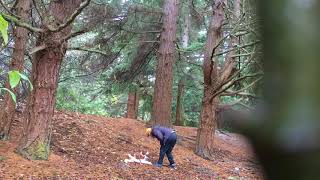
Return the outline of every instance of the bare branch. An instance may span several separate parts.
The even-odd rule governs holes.
[[[253,54],[254,53],[242,53],[244,54],[239,54],[233,55],[230,57],[234,58],[238,57],[249,56]]]
[[[230,82],[226,87],[222,88],[214,93],[214,94],[211,95],[210,100],[214,98],[222,93],[231,87],[237,82],[244,79],[251,77],[260,76],[264,74],[262,73],[254,73],[256,74],[251,74],[237,78],[238,79],[234,79],[231,81]]]
[[[242,98],[241,98],[237,100],[227,104],[220,104],[219,106],[220,108],[225,109],[226,107],[230,107],[238,104],[244,99]]]
[[[66,77],[63,79],[59,80],[58,84],[59,83],[63,83],[61,82],[67,81],[71,79],[79,78],[93,75],[100,72],[102,69],[103,68],[99,68],[99,69],[87,74],[83,74],[70,77]]]
[[[90,31],[88,28],[87,28],[77,31],[71,33],[63,38],[62,37],[62,41],[66,41],[77,36],[81,35]]]
[[[244,48],[250,46],[252,46],[256,44],[260,43],[259,39],[258,41],[255,41],[247,44],[241,45],[243,46],[238,46],[234,48],[231,48],[227,50],[221,52],[213,55],[213,57],[219,56],[230,52],[236,50],[241,49],[239,48]]]
[[[68,18],[66,22],[60,25],[56,28],[50,29],[52,28],[48,29],[53,32],[57,32],[65,28],[72,23],[77,16],[81,13],[83,9],[89,5],[91,0],[86,0],[80,4],[79,8],[74,11],[72,15]]]
[[[227,91],[227,93],[224,93],[220,95],[222,96],[231,96],[234,95],[245,96],[253,98],[258,98],[260,97],[252,93],[240,92],[236,93],[232,92],[232,91]],[[230,95],[229,92],[230,92],[232,94]]]
[[[29,55],[31,55],[39,51],[46,49],[48,47],[44,44],[42,45],[34,47],[30,52]]]
[[[97,53],[103,55],[109,55],[105,52],[100,50],[94,49],[88,49],[80,47],[70,47],[66,50],[73,50],[84,51],[88,52]]]
[[[247,86],[243,88],[236,91],[228,91],[225,93],[221,95],[225,96],[229,96],[237,94],[238,95],[249,96],[254,97],[256,98],[257,96],[253,94],[247,93],[242,92],[256,84],[258,82],[263,78],[261,77],[257,79],[251,83]]]
[[[1,14],[5,20],[6,19],[8,21],[15,23],[16,26],[22,27],[27,29],[32,32],[44,32],[45,30],[40,28],[34,27],[30,24],[23,22],[17,18],[13,16],[2,13]]]
[[[223,92],[225,91],[222,91],[218,94],[217,93],[214,97],[213,94],[214,94],[225,85],[230,82],[234,80],[234,78],[236,78],[244,69],[247,65],[249,65],[255,56],[256,52],[255,53],[255,48],[254,46],[253,52],[254,52],[251,56],[243,66],[243,67],[238,70],[232,74],[229,78],[224,81],[221,81],[218,86],[211,88],[211,93],[210,93],[212,98],[213,100],[213,98]],[[211,99],[210,97],[209,99]]]
[[[123,30],[127,32],[138,34],[155,33],[160,33],[163,31],[138,31],[126,29],[121,28],[121,30]]]

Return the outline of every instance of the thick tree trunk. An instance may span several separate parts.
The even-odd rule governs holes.
[[[218,72],[217,63],[215,63],[218,59],[212,59],[212,55],[214,52],[215,48],[219,43],[223,36],[222,29],[224,18],[223,0],[215,0],[213,6],[213,10],[214,14],[211,20],[207,35],[207,39],[205,47],[203,68],[204,80],[204,96],[202,102],[202,108],[200,120],[200,126],[197,133],[196,146],[195,152],[202,157],[210,159],[214,146],[214,135],[216,127],[217,119],[217,110],[219,103],[219,97],[211,98],[212,93],[218,85],[220,81]]]
[[[219,102],[218,98],[216,98],[212,101],[208,101],[204,100],[202,103],[201,120],[201,122],[197,132],[196,150],[196,154],[197,154],[207,159],[211,159],[214,146],[214,140],[215,130],[217,126],[217,119],[218,115],[217,113]],[[209,91],[205,89],[205,93],[209,93]]]
[[[26,158],[31,159],[47,159],[48,157],[50,140],[51,132],[51,121],[54,113],[55,97],[58,75],[63,54],[58,51],[56,52],[52,51],[52,49],[47,49],[37,54],[33,62],[32,81],[33,79],[34,89],[30,95],[28,105],[27,116],[27,120],[24,135],[19,145],[18,150],[19,153]]]
[[[37,41],[37,45],[47,45],[46,49],[37,52],[33,61],[32,78],[34,89],[31,93],[28,102],[28,106],[23,136],[19,143],[19,145],[16,152],[28,159],[39,159],[44,160],[48,159],[51,134],[51,122],[53,117],[55,104],[55,98],[57,86],[57,82],[61,63],[66,51],[67,43],[61,41],[62,38],[71,32],[71,25],[60,31],[55,33],[49,32],[41,33]],[[51,1],[50,8],[51,14],[55,17],[57,21],[62,22],[71,15],[76,8],[80,5],[81,1],[79,0],[66,0],[62,1]]]
[[[175,125],[179,126],[183,126],[184,124],[184,112],[183,103],[184,87],[184,81],[182,77],[179,81],[178,86],[177,104],[176,107],[176,118]]]
[[[127,118],[136,119],[137,119],[139,103],[139,95],[138,91],[131,91],[133,92],[129,92],[128,96],[127,107]]]
[[[173,70],[173,66],[175,58],[175,50],[176,32],[177,26],[176,24],[178,16],[179,8],[179,0],[165,0],[164,5],[163,12],[164,10],[163,30],[161,34],[159,52],[157,65],[156,72],[156,76],[154,92],[153,105],[153,111],[152,116],[153,120],[153,124],[156,124],[166,126],[171,126],[172,98],[172,92]]]
[[[24,54],[28,37],[28,30],[25,29],[20,27],[16,27],[13,31],[14,37],[14,42],[15,42],[13,51],[12,58],[9,69],[11,70],[23,71],[24,59]],[[15,112],[15,104],[9,94],[6,94],[5,97],[4,102],[5,102],[4,106],[4,110],[0,112],[0,139],[4,140],[8,140],[9,139],[9,135],[12,124],[13,119]],[[30,10],[31,0],[19,0],[16,7],[16,14],[23,19],[21,20],[28,21],[29,17],[29,13],[28,11]],[[7,82],[5,87],[9,88],[9,83]],[[13,90],[15,94],[17,92],[17,88]]]

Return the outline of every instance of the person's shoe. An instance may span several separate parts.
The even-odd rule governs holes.
[[[163,167],[162,166],[162,164],[160,164],[157,162],[152,165],[159,168]]]
[[[174,163],[172,164],[171,165],[170,163],[169,168],[173,169],[176,169],[176,164]]]

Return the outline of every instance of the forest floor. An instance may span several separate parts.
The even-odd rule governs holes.
[[[17,145],[17,141],[18,137],[21,133],[21,117],[17,117],[15,122],[11,141],[0,141],[0,179],[180,179],[263,179],[261,167],[255,158],[251,148],[244,137],[237,134],[217,132],[215,141],[216,147],[213,161],[203,159],[194,154],[193,150],[195,145],[196,132],[196,128],[184,127],[176,127],[179,140],[173,152],[177,165],[177,169],[173,170],[165,166],[161,168],[157,168],[150,165],[137,163],[125,163],[124,160],[128,158],[128,154],[136,154],[149,152],[149,161],[154,162],[158,159],[159,144],[156,139],[145,136],[145,126],[142,122],[131,119],[119,118],[115,119],[92,115],[86,115],[68,112],[56,112],[53,123],[53,127],[51,147],[52,150],[48,161],[32,161],[26,160],[14,153],[14,149]],[[168,164],[167,159],[163,164]]]

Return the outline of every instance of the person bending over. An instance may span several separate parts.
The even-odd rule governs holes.
[[[159,159],[156,163],[152,164],[157,167],[162,167],[164,157],[166,154],[169,161],[170,164],[169,165],[170,168],[176,168],[176,163],[175,165],[173,154],[172,156],[172,151],[175,145],[177,140],[177,136],[174,130],[170,128],[158,126],[155,126],[151,128],[147,128],[146,131],[147,136],[152,136],[153,138],[157,138],[157,139],[160,143],[160,148]]]

